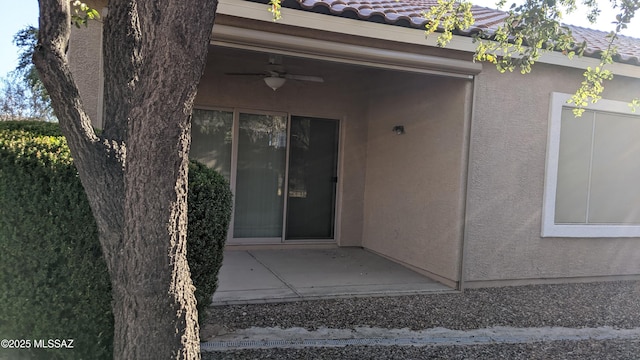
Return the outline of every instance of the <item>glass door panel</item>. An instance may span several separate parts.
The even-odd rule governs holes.
[[[216,110],[194,109],[192,113],[192,142],[190,152],[190,158],[194,159],[221,173],[229,182],[231,170],[232,134],[233,116],[233,112]]]
[[[338,129],[338,121],[323,119],[293,116],[291,121],[287,213],[286,240],[301,239],[334,239],[335,200],[337,179]]]
[[[285,116],[240,113],[237,149],[237,160],[233,238],[281,238],[282,234],[286,160],[287,120]]]

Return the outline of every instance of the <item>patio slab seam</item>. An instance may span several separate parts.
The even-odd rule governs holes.
[[[302,301],[327,300],[334,299],[365,298],[379,298],[399,296],[405,296],[431,294],[458,294],[462,292],[453,288],[448,290],[411,290],[386,292],[376,291],[369,293],[347,293],[320,295],[304,295],[277,297],[272,297],[264,299],[230,300],[219,300],[215,301],[210,305],[215,307],[219,306],[238,305],[253,305],[279,303],[288,303]]]
[[[283,276],[269,266],[263,262],[256,256],[254,254],[252,251],[247,251],[247,253],[266,269],[285,285],[294,293],[300,298],[303,296],[298,292],[296,288],[285,280]]]

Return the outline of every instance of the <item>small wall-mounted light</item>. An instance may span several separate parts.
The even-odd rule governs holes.
[[[395,134],[400,135],[405,134],[405,130],[403,125],[395,125],[392,130]]]

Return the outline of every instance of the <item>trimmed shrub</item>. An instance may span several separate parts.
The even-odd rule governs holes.
[[[0,122],[0,339],[31,339],[31,349],[8,352],[13,359],[22,356],[46,359],[112,359],[113,324],[110,282],[99,244],[96,226],[66,143],[56,123]],[[228,184],[222,176],[200,164],[191,162],[189,174],[189,205],[188,258],[196,291],[199,313],[202,321],[217,285],[217,274],[222,262],[222,253],[231,211],[231,193]],[[35,339],[74,339],[74,349],[33,349]]]
[[[212,296],[217,288],[217,276],[223,260],[223,252],[229,224],[232,206],[232,194],[227,181],[222,175],[200,163],[191,160],[189,171],[187,257],[191,272],[192,279],[196,287],[195,294],[198,306],[199,322],[204,322],[206,314],[206,309],[211,303]]]
[[[31,340],[31,350],[15,350],[12,357],[29,353],[30,357],[42,359],[108,359],[112,354],[113,320],[111,313],[111,294],[109,278],[97,238],[97,229],[64,138],[60,135],[57,125],[44,123],[21,123],[0,123],[0,338]],[[35,349],[34,340],[74,339],[74,349]]]

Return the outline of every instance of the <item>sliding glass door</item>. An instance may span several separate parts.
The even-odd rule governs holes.
[[[234,120],[233,112],[226,111],[212,110],[194,109],[192,113],[192,141],[190,153],[190,158],[198,160],[221,174],[229,181],[231,180],[232,138],[232,128]]]
[[[237,147],[237,162],[235,188],[235,203],[233,233],[234,238],[281,238],[282,236],[286,158],[287,118],[279,115],[261,115],[240,113]]]
[[[291,127],[289,165],[287,215],[286,239],[292,240],[299,239],[332,239],[334,235],[335,201],[337,180],[338,121],[332,120],[292,116],[291,121]]]
[[[193,139],[191,156],[222,172],[230,181],[234,194],[234,208],[229,243],[273,243],[291,240],[330,240],[334,238],[339,124],[337,120],[295,116],[289,117],[285,114],[263,114],[199,109],[194,111],[193,122]]]

